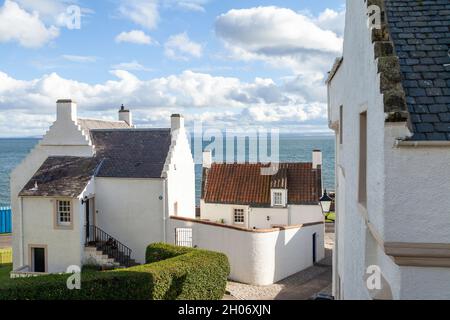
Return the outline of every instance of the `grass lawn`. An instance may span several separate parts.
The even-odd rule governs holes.
[[[0,283],[4,282],[5,281],[10,281],[10,276],[9,274],[11,270],[12,272],[12,264],[0,264]]]

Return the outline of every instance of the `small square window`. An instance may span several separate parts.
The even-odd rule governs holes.
[[[244,209],[234,209],[234,223],[239,224],[244,224],[245,220],[244,213]]]
[[[71,222],[71,202],[66,200],[62,201],[58,200],[57,203],[57,224],[61,226],[70,226]]]
[[[274,192],[273,195],[273,205],[276,206],[282,206],[284,205],[283,200],[283,193],[281,192]]]

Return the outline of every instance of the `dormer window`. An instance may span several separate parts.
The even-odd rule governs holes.
[[[286,190],[272,190],[272,206],[277,207],[282,207],[286,206]]]
[[[273,197],[273,202],[274,206],[282,206],[283,204],[283,196],[282,192],[274,192]]]

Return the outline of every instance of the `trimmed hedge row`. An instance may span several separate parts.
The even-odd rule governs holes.
[[[147,247],[146,260],[147,264],[124,269],[99,272],[81,272],[81,290],[68,290],[66,284],[68,274],[42,276],[30,278],[13,279],[4,283],[0,283],[0,300],[21,300],[26,299],[61,300],[125,300],[129,299],[138,300],[195,300],[208,300],[221,299],[225,292],[226,281],[230,271],[228,260],[224,254],[203,250],[177,247],[165,244],[154,244]]]

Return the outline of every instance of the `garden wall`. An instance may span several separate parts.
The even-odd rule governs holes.
[[[171,217],[167,237],[168,243],[176,244],[176,228],[185,228],[192,229],[192,245],[203,249],[221,252],[227,255],[231,268],[230,279],[239,282],[256,285],[268,285],[272,284],[313,265],[313,234],[316,234],[316,262],[324,258],[324,222],[270,229],[258,230],[253,230],[199,220],[176,217]]]

